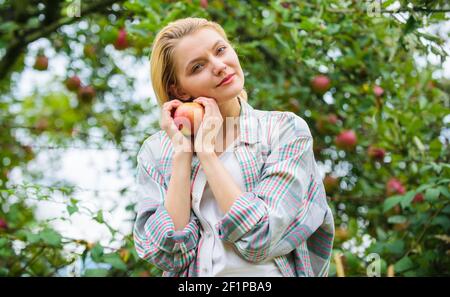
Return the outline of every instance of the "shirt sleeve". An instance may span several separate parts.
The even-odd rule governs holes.
[[[191,210],[190,221],[183,230],[175,231],[174,223],[164,206],[164,201],[167,189],[163,176],[158,169],[149,144],[145,142],[138,155],[137,174],[138,199],[137,204],[137,215],[134,227],[133,233],[136,251],[139,257],[153,264],[164,271],[175,272],[185,270],[195,257],[197,244],[199,239],[199,227],[198,220]]]
[[[331,211],[327,204],[325,190],[314,157],[312,148],[313,142],[308,125],[304,120],[292,113],[285,113],[280,119],[276,128],[271,130],[276,132],[270,137],[272,149],[269,153],[261,174],[259,182],[251,192],[245,192],[239,196],[230,209],[219,222],[216,226],[221,239],[233,243],[237,250],[245,260],[252,262],[259,262],[289,253],[306,242],[310,238],[314,239],[314,250],[323,258],[325,263],[330,260],[334,231],[334,224]]]

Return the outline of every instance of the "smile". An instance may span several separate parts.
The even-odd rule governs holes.
[[[220,87],[224,85],[227,85],[234,81],[235,74],[234,76],[234,74],[232,75],[226,80],[221,83],[218,87]]]

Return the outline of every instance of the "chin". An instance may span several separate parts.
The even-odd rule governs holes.
[[[235,99],[240,93],[240,91],[238,92],[233,92],[232,94],[228,95],[229,94],[225,95],[217,96],[215,98],[218,103],[227,101]]]
[[[215,97],[217,101],[221,102],[231,100],[235,98],[240,94],[243,89],[243,85],[238,85],[240,86],[232,86],[234,87],[226,90],[226,91],[219,94]]]

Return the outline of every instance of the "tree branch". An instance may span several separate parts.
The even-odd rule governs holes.
[[[37,30],[19,31],[16,38],[12,41],[6,51],[6,53],[0,61],[0,80],[5,78],[13,66],[20,55],[24,50],[28,44],[38,39],[46,36],[55,31],[62,26],[71,24],[81,19],[74,17],[63,17]],[[88,6],[84,9],[81,10],[81,15],[84,16],[94,13],[103,9],[108,6],[118,2],[122,2],[124,0],[106,0],[96,2],[93,4]]]

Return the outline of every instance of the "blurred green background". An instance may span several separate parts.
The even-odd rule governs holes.
[[[137,197],[133,183],[137,151],[144,140],[158,130],[159,110],[150,85],[148,61],[153,40],[157,32],[170,21],[189,16],[205,17],[222,25],[236,49],[245,74],[249,103],[257,109],[291,111],[306,119],[313,135],[315,158],[321,169],[336,224],[336,233],[330,276],[416,276],[449,275],[450,183],[450,64],[449,57],[450,7],[446,1],[248,1],[72,0],[0,0],[0,276],[159,276],[161,271],[137,257],[131,235]]]

